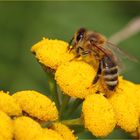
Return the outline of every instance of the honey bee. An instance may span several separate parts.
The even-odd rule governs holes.
[[[81,56],[83,59],[86,55],[87,56],[91,58],[91,60],[98,62],[97,73],[94,79],[93,80],[93,84],[95,84],[99,79],[102,76],[104,82],[108,89],[111,91],[115,90],[119,82],[118,80],[120,64],[119,66],[120,61],[119,63],[120,58],[116,55],[117,53],[123,55],[123,56],[135,61],[134,58],[130,57],[129,55],[125,53],[116,46],[110,42],[101,34],[93,31],[89,31],[84,28],[80,28],[74,35],[69,44],[68,48],[69,52],[73,51],[75,54],[75,58],[77,58]],[[70,45],[73,44],[72,46]]]

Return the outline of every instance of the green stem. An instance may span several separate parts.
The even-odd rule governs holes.
[[[69,102],[70,98],[70,96],[66,95],[63,94],[62,105],[61,103],[60,112],[60,118],[64,117],[62,116]]]
[[[48,82],[51,94],[52,99],[55,103],[58,110],[60,108],[60,104],[59,97],[57,91],[57,87],[55,79],[54,81],[54,76],[50,74],[48,74]]]
[[[57,92],[57,85],[55,80],[54,79],[54,72],[53,74],[54,70],[50,69],[52,68],[47,67],[44,65],[40,63],[39,62],[38,60],[38,62],[41,66],[45,73],[46,73],[48,81],[48,83],[50,90],[52,100],[54,101],[57,108],[58,110],[60,106],[59,96]]]
[[[69,109],[66,114],[66,117],[70,116],[70,115],[76,111],[79,106],[83,101],[82,99],[75,99],[75,101],[73,101],[73,103],[71,107]]]
[[[60,106],[62,104],[62,100],[64,95],[60,87],[57,85],[57,91],[59,98],[60,102]]]
[[[72,125],[84,125],[84,121],[82,117],[78,118],[70,120],[64,120],[60,122],[62,123],[69,126]]]

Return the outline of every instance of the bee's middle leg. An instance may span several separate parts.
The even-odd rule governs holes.
[[[81,55],[79,54],[75,55],[77,56],[73,56],[75,57],[70,60],[71,61],[72,61],[79,58]]]

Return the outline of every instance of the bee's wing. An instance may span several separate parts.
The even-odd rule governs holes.
[[[125,59],[127,59],[134,62],[138,62],[138,60],[133,56],[129,54],[125,51],[120,48],[116,45],[115,45],[112,43],[108,41],[107,42],[106,48],[107,47],[111,50],[117,55]]]
[[[119,67],[120,72],[124,71],[125,67],[123,61],[124,59],[128,59],[128,60],[133,62],[137,62],[137,59],[133,56],[132,56],[123,50],[119,48],[119,47],[108,41],[107,41],[105,46],[103,47],[106,49],[111,51],[114,55],[116,57],[117,63]]]

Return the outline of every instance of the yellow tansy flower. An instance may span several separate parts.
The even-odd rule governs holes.
[[[96,73],[93,68],[93,67],[86,63],[82,61],[72,61],[64,64],[59,67],[58,68],[55,74],[55,78],[58,84],[64,92],[70,96],[80,98],[84,98],[88,95],[95,92],[92,91],[92,88],[88,88],[91,87],[93,80],[96,74]]]
[[[68,43],[65,42],[60,40],[43,39],[43,40],[33,46],[31,50],[34,54],[35,53],[36,58],[40,61],[39,62],[47,67],[51,67],[49,68],[56,70],[58,66],[59,66],[63,63],[68,61],[72,59],[74,56],[73,54],[68,52],[67,47],[68,47]]]
[[[120,87],[123,87],[120,89],[124,91],[121,91],[121,93],[125,94],[130,100],[131,98],[131,102],[135,104],[133,105],[135,105],[138,112],[140,118],[140,85],[138,85],[130,81],[124,80],[123,79],[120,83]],[[119,92],[120,90],[118,90],[118,94]]]
[[[6,113],[10,116],[16,116],[21,115],[22,111],[19,105],[20,104],[17,104],[14,98],[7,93],[6,93],[2,91],[0,91],[0,110]]]
[[[122,92],[113,94],[109,99],[108,99],[110,103],[111,103],[114,110],[117,121],[117,125],[119,126],[126,131],[129,132],[135,131],[138,125],[139,119],[138,121],[139,116],[138,118],[138,112],[134,103],[124,92],[126,91],[124,89]],[[130,90],[128,89],[127,89],[128,91]]]
[[[45,129],[42,130],[42,133],[34,140],[64,140],[60,134],[53,130],[45,128]]]
[[[35,121],[28,117],[26,117],[22,116],[24,117],[20,117],[14,120],[14,131],[15,139],[18,140],[33,140],[38,137],[38,134],[39,136],[41,132],[42,134],[42,129],[40,125]]]
[[[130,100],[131,98],[131,102],[134,103],[138,112],[140,118],[140,85],[138,85],[130,81],[124,80],[123,79],[122,84],[125,84],[125,88],[124,86],[123,91],[124,89],[123,93],[127,95]]]
[[[135,84],[122,78],[123,77],[119,77],[119,83],[116,89],[113,93],[113,94],[116,93],[122,93],[128,95],[132,95],[133,94],[134,96],[134,91],[135,93],[136,88]]]
[[[62,137],[64,140],[75,140],[78,139],[74,136],[73,131],[72,131],[65,125],[61,123],[55,123],[52,127],[52,129],[59,133]]]
[[[0,140],[5,140],[1,135],[0,133]]]
[[[54,102],[53,102],[46,96],[38,92],[30,90],[24,90],[26,91],[21,91],[17,92],[14,94],[13,95],[13,96],[20,105],[23,111],[24,111],[30,115],[31,116],[38,118],[38,119],[47,121],[48,120],[54,120],[58,119],[58,112]]]
[[[114,115],[113,109],[111,105],[105,97],[101,94],[94,94],[89,96],[88,96],[83,103],[82,111],[84,116],[85,126],[86,129],[87,127],[89,131],[93,133],[92,134],[98,137],[102,137],[106,136],[111,132],[112,132],[116,124],[115,113]]]
[[[134,96],[134,97],[136,100],[137,105],[136,103],[137,107],[137,108],[139,115],[140,118],[140,85],[134,85],[136,86],[136,90]]]
[[[140,99],[140,88],[138,88],[138,85],[130,81],[122,79],[122,81],[121,79],[118,87],[118,90],[115,92],[123,94],[126,96],[127,96],[127,98],[131,99],[131,101],[135,106],[139,114],[140,117],[140,101],[139,103]]]
[[[0,112],[0,135],[1,139],[6,140],[12,140],[13,136],[13,123],[9,116],[3,112],[1,110]]]

